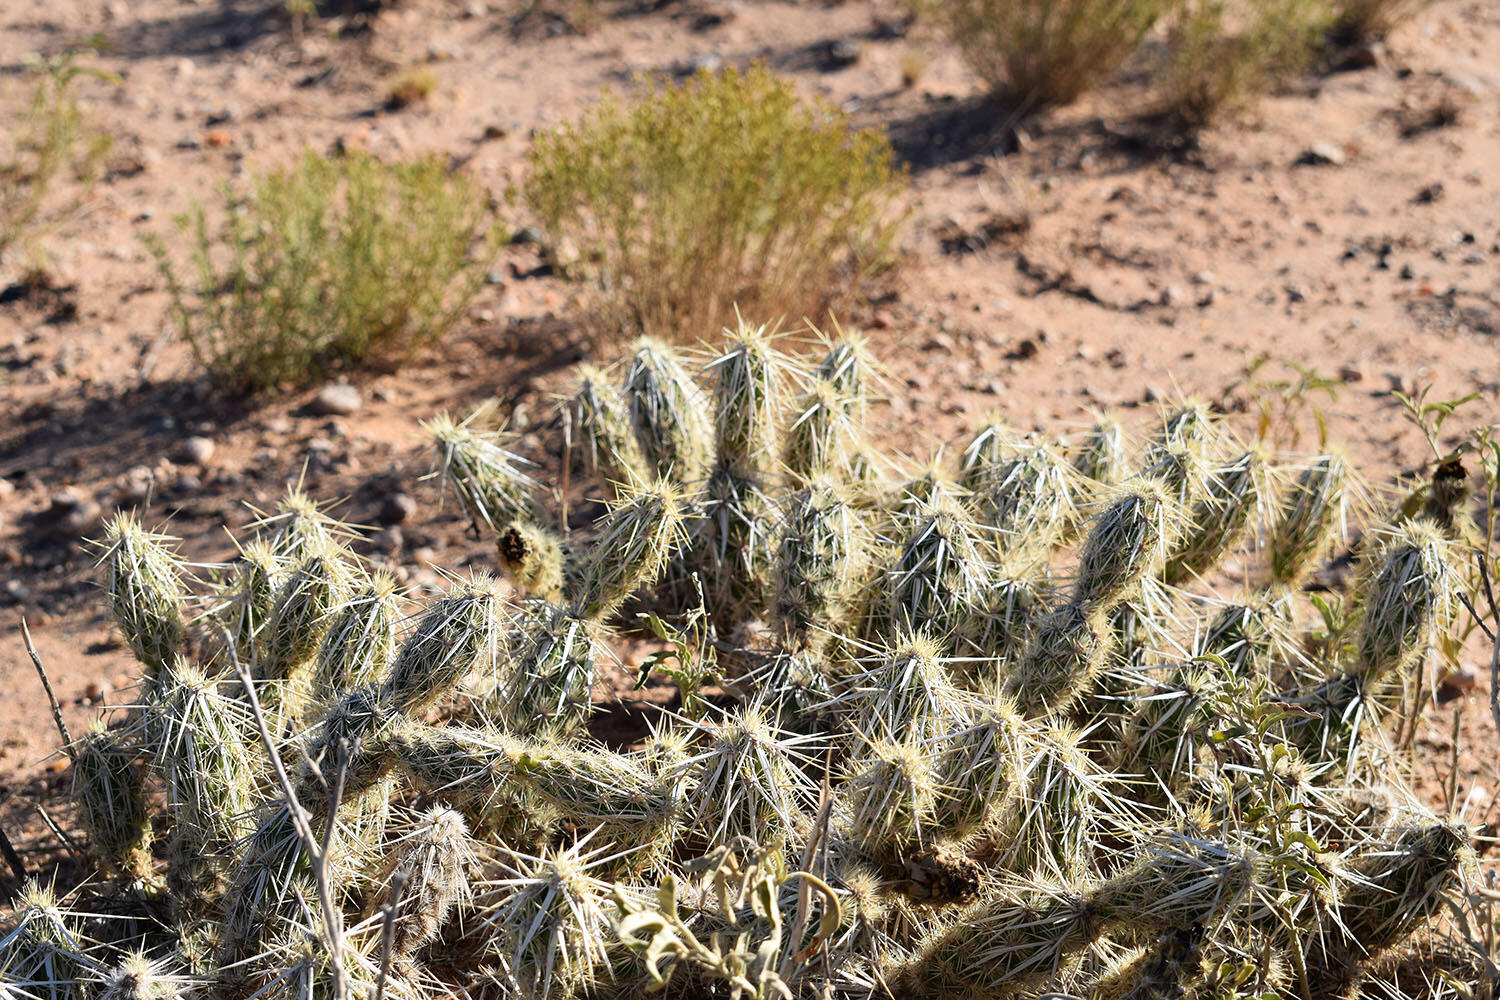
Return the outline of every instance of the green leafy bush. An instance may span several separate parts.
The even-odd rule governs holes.
[[[894,229],[893,204],[904,179],[893,167],[886,138],[874,130],[853,130],[844,114],[826,104],[799,100],[788,83],[759,67],[746,72],[702,73],[681,86],[666,85],[629,103],[609,96],[578,121],[536,138],[525,196],[542,223],[560,264],[592,282],[599,331],[606,337],[644,333],[670,338],[702,336],[733,320],[734,307],[756,315],[812,316],[831,304],[860,276],[889,262]]]
[[[163,239],[147,238],[170,293],[173,318],[197,360],[223,388],[236,394],[307,383],[365,361],[400,362],[434,342],[451,327],[481,285],[500,238],[499,226],[490,223],[489,200],[479,184],[435,156],[390,165],[362,152],[333,159],[308,151],[293,166],[256,175],[245,198],[223,189],[224,220],[213,229],[201,203],[176,220],[187,245],[190,277],[186,282]]]
[[[1322,37],[1333,21],[1333,11],[1327,0],[1186,0],[1179,8],[1170,27],[1159,84],[1164,107],[1188,128],[1198,128],[1229,112],[1242,109],[1283,80],[1305,70],[1313,60]]]
[[[1012,107],[1028,110],[1068,103],[1104,79],[1134,53],[1158,19],[1170,11],[1180,0],[932,0],[924,8],[932,11],[972,67],[999,98]]]
[[[11,249],[19,247],[28,255],[32,267],[43,267],[45,258],[37,241],[50,224],[76,209],[100,175],[113,140],[108,133],[93,125],[80,107],[71,87],[82,76],[112,79],[108,75],[82,65],[70,54],[45,62],[34,60],[30,67],[41,76],[27,104],[0,132],[0,264]],[[67,197],[58,198],[57,185],[68,179],[77,185]]]

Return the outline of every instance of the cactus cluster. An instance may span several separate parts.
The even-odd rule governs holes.
[[[1475,859],[1468,828],[1425,810],[1402,782],[1386,724],[1455,620],[1465,595],[1460,531],[1450,522],[1378,516],[1352,549],[1362,568],[1337,612],[1315,618],[1300,586],[1356,523],[1358,486],[1344,457],[1279,458],[1240,442],[1208,406],[1183,402],[1135,442],[1116,418],[1059,440],[987,423],[968,444],[913,470],[881,454],[866,425],[881,380],[862,341],[841,334],[808,363],[748,323],[703,356],[642,340],[617,367],[586,371],[562,416],[569,449],[608,500],[595,524],[563,536],[549,495],[485,416],[429,423],[440,473],[467,517],[493,540],[503,577],[457,576],[422,607],[349,549],[350,530],[296,492],[254,525],[232,565],[197,582],[166,540],[120,514],[102,547],[110,608],[143,669],[139,698],[69,744],[78,817],[101,874],[71,910],[47,887],[29,884],[0,943],[0,983],[20,997],[82,997],[634,997],[665,986],[686,996],[1007,998],[1057,991],[1099,997],[1392,997],[1416,995],[1397,970],[1410,955],[1446,956],[1421,995],[1457,997],[1483,963],[1433,918],[1458,905]],[[629,749],[591,737],[600,684],[625,677],[610,653],[619,637],[648,630],[666,647],[648,662],[682,689]]]

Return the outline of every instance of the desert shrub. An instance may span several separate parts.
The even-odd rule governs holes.
[[[802,102],[789,85],[761,67],[744,72],[701,73],[683,85],[665,85],[628,103],[609,96],[578,121],[536,138],[525,195],[543,225],[558,261],[593,284],[598,328],[606,337],[645,333],[670,339],[701,336],[732,320],[734,307],[758,315],[812,316],[830,304],[858,277],[888,262],[894,230],[891,208],[902,183],[885,138],[874,130],[853,130],[842,112],[822,102]]]
[[[200,203],[175,221],[188,249],[187,280],[161,237],[147,238],[170,293],[173,319],[196,359],[224,390],[241,393],[312,382],[335,370],[367,361],[400,361],[431,344],[450,328],[481,285],[498,243],[499,227],[491,223],[487,198],[479,184],[435,156],[390,165],[362,152],[333,159],[308,151],[291,167],[256,174],[244,198],[222,189],[224,220],[215,229]]]
[[[1332,23],[1332,36],[1340,41],[1357,41],[1383,38],[1399,24],[1425,7],[1429,0],[1334,0],[1334,15]]]
[[[134,705],[69,741],[77,822],[100,873],[75,901],[28,885],[0,941],[0,970],[28,996],[170,996],[178,974],[220,997],[443,998],[465,982],[501,997],[641,1000],[671,983],[670,995],[771,998],[1208,997],[1219,999],[1494,996],[1498,978],[1485,942],[1493,901],[1466,822],[1436,815],[1415,797],[1391,730],[1421,712],[1421,673],[1478,598],[1472,501],[1447,491],[1443,523],[1394,498],[1364,524],[1337,499],[1352,489],[1352,469],[1332,477],[1329,456],[1266,456],[1279,497],[1228,488],[1245,446],[1205,405],[1173,406],[1128,441],[1117,423],[1049,446],[1077,475],[1027,475],[1044,443],[993,424],[910,475],[844,459],[861,447],[869,360],[857,343],[836,342],[820,365],[806,367],[748,325],[715,355],[688,357],[651,340],[579,389],[579,427],[618,477],[602,516],[563,539],[553,499],[479,417],[429,424],[441,474],[521,592],[474,571],[419,604],[349,549],[352,531],[295,493],[236,540],[242,556],[200,594],[171,541],[123,514],[109,526],[103,557],[111,612],[143,669]],[[662,643],[604,697],[657,677],[682,697],[641,702],[640,746],[615,750],[588,735],[596,691],[633,622]],[[804,474],[776,463],[814,385],[843,398],[849,421]],[[1346,591],[1307,594],[1276,567],[1292,537],[1305,563],[1351,542],[1362,568]],[[1081,497],[1083,520],[1028,535],[1013,510],[1048,508],[1060,487]],[[650,455],[668,436],[728,478]],[[1207,582],[1226,559],[1236,564],[1227,593]],[[1108,436],[1119,462],[1082,459]],[[1112,486],[1080,470],[1115,466]]]
[[[100,174],[113,141],[110,135],[89,121],[72,89],[75,81],[84,76],[111,77],[81,64],[72,55],[64,55],[45,62],[34,60],[30,66],[40,77],[28,101],[0,131],[0,265],[10,250],[19,247],[31,258],[32,267],[42,267],[46,261],[37,241],[50,224],[76,209]],[[65,181],[74,181],[75,189],[65,197],[58,197],[58,184]]]
[[[435,93],[439,85],[438,76],[431,70],[424,67],[412,67],[395,78],[386,90],[385,105],[389,110],[400,110],[426,101]]]
[[[1026,110],[1068,103],[1104,79],[1134,53],[1154,24],[1177,4],[1178,0],[929,0],[921,9],[932,11],[972,67],[999,98],[1014,107]]]
[[[1306,69],[1316,54],[1318,43],[1331,24],[1332,12],[1326,0],[1186,0],[1177,10],[1170,25],[1158,84],[1164,108],[1190,129],[1202,126],[1228,112],[1242,109],[1283,80]]]

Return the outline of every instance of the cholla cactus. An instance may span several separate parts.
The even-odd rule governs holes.
[[[221,588],[214,616],[227,632],[241,660],[253,661],[258,644],[275,610],[276,596],[283,586],[288,566],[268,540],[256,539],[240,547],[239,556],[228,579]]]
[[[1149,480],[1133,485],[1094,517],[1081,553],[1074,593],[1074,603],[1092,610],[1109,611],[1129,596],[1144,577],[1155,572],[1175,541],[1174,523],[1180,516],[1163,488]]]
[[[1083,480],[1106,486],[1115,486],[1124,478],[1128,451],[1127,437],[1124,425],[1112,417],[1104,416],[1071,443],[1067,451],[1071,465]]]
[[[1298,471],[1295,480],[1288,485],[1276,520],[1272,528],[1270,542],[1271,571],[1276,580],[1289,585],[1299,582],[1326,554],[1344,530],[1350,486],[1350,472],[1347,459],[1336,453],[1314,457]]]
[[[1071,603],[1036,620],[1024,654],[1004,680],[1004,690],[1029,717],[1054,716],[1063,712],[1087,692],[1106,663],[1107,629],[1104,613],[1085,604]]]
[[[169,961],[162,959],[151,960],[145,951],[126,952],[114,965],[98,973],[93,995],[98,1000],[178,1000],[190,991],[190,983],[186,978],[172,973]]]
[[[16,995],[45,997],[49,1000],[76,1000],[84,996],[83,983],[85,975],[97,969],[97,963],[89,955],[89,943],[76,928],[76,918],[62,908],[52,887],[28,878],[22,885],[15,902],[13,927],[0,940],[0,980],[16,990]]]
[[[148,675],[170,663],[182,648],[186,632],[185,594],[182,567],[168,546],[174,540],[164,535],[154,535],[145,531],[132,513],[122,513],[116,515],[105,527],[105,550],[100,561],[107,566],[107,592],[109,608],[137,659],[146,666]]]
[[[160,695],[152,759],[164,780],[175,833],[172,855],[175,884],[180,892],[198,891],[204,868],[209,875],[222,866],[228,851],[251,831],[251,812],[256,802],[255,769],[259,755],[246,738],[254,726],[246,705],[220,690],[220,682],[206,676],[197,666],[181,660],[172,666]]]
[[[695,724],[698,733],[697,752],[675,769],[672,778],[690,788],[685,805],[706,850],[742,838],[767,846],[783,844],[799,827],[816,794],[804,771],[808,761],[805,750],[813,741],[807,737],[791,735],[773,728],[764,710],[754,705],[721,720]]]
[[[333,619],[318,651],[313,682],[315,695],[322,696],[375,682],[383,678],[393,655],[399,614],[397,588],[394,578],[384,572],[378,572],[340,608],[329,609]]]
[[[710,441],[710,424],[706,399],[672,348],[649,338],[642,338],[635,343],[626,372],[623,391],[627,406],[627,414],[649,474],[690,483],[700,480],[707,470]]]
[[[1007,446],[1005,455],[981,473],[972,476],[973,503],[984,523],[995,529],[995,543],[1005,552],[1046,550],[1057,544],[1074,523],[1077,515],[1073,503],[1077,491],[1072,468],[1051,443],[1028,437]]]
[[[1404,674],[1413,662],[1438,645],[1441,636],[1450,628],[1458,610],[1458,596],[1461,584],[1450,542],[1431,523],[1420,520],[1407,522],[1393,529],[1374,557],[1365,591],[1363,618],[1357,639],[1358,671],[1367,681]]]
[[[516,520],[506,524],[497,534],[497,551],[500,564],[517,588],[531,597],[549,601],[561,601],[574,582],[572,578],[575,568],[571,564],[565,544],[555,533],[540,525],[528,521]]]
[[[596,662],[604,655],[599,629],[594,621],[579,617],[568,609],[551,605],[528,607],[509,640],[508,663],[500,684],[489,695],[485,710],[510,732],[525,733],[552,732],[562,734],[578,728],[589,717]]]
[[[817,653],[824,649],[833,634],[850,631],[856,606],[855,589],[863,575],[863,557],[868,548],[861,516],[844,489],[829,480],[817,478],[791,495],[784,505],[776,551],[770,612],[783,642],[790,650]]]
[[[1265,491],[1263,458],[1254,450],[1244,453],[1226,464],[1210,468],[1205,475],[1202,491],[1192,508],[1165,567],[1164,576],[1168,583],[1176,583],[1207,571],[1240,540],[1258,509]]]
[[[577,848],[549,851],[539,856],[515,854],[508,866],[512,874],[487,885],[487,893],[494,893],[484,928],[484,949],[504,964],[504,983],[526,1000],[577,996],[612,980],[612,962],[618,953],[610,917],[615,911],[613,885],[591,874],[591,863],[598,858]]]
[[[615,387],[607,372],[594,366],[579,369],[579,387],[567,404],[567,414],[584,469],[611,483],[634,483],[643,475],[644,459],[637,444],[624,398]]]
[[[141,748],[130,730],[121,728],[111,729],[101,720],[95,720],[70,749],[73,765],[73,795],[88,833],[89,843],[98,861],[110,870],[138,878],[147,878],[151,869],[150,853],[151,825],[140,760]]]
[[[871,658],[863,670],[845,679],[844,692],[832,702],[849,713],[854,731],[872,740],[919,741],[940,735],[967,722],[965,697],[952,680],[943,659],[941,644],[925,632],[902,632],[895,637],[889,647]]]
[[[581,616],[603,621],[640,589],[653,583],[663,574],[669,559],[683,543],[687,512],[686,493],[679,487],[662,479],[643,486],[623,489],[602,523],[599,537],[589,557],[580,567],[579,592],[574,608]]]
[[[478,574],[432,604],[397,653],[385,684],[385,697],[393,707],[405,712],[415,712],[444,696],[471,671],[496,670],[502,621],[501,612],[502,593],[494,579]]]
[[[866,627],[867,636],[878,641],[890,641],[903,631],[924,630],[950,649],[962,649],[962,640],[980,616],[989,592],[991,565],[985,554],[987,535],[962,504],[948,494],[940,493],[916,507],[899,551],[873,587]]]
[[[436,938],[456,908],[467,906],[472,897],[471,874],[478,867],[479,856],[462,815],[441,805],[424,813],[391,845],[379,882],[383,888],[371,907],[383,911],[394,905],[392,948],[394,956],[409,958],[417,949]]]
[[[622,396],[592,373],[572,403],[573,439],[614,500],[595,522],[562,511],[480,419],[435,421],[440,467],[468,517],[491,534],[513,589],[476,570],[420,605],[345,544],[357,534],[297,489],[235,541],[243,556],[203,601],[164,539],[122,516],[104,543],[110,603],[147,675],[139,702],[70,743],[77,817],[101,872],[72,915],[31,884],[0,940],[0,994],[161,999],[204,988],[222,997],[432,1000],[462,985],[507,996],[637,1000],[654,987],[773,1000],[823,996],[1148,998],[1412,994],[1386,970],[1467,947],[1454,933],[1485,915],[1459,890],[1472,882],[1471,830],[1424,813],[1384,732],[1397,679],[1416,695],[1425,656],[1457,648],[1465,504],[1449,482],[1436,511],[1413,499],[1385,526],[1357,523],[1352,471],[1336,454],[1309,460],[1274,505],[1261,495],[1270,454],[1244,448],[1201,403],[1167,412],[1137,455],[1109,416],[1064,452],[991,420],[961,455],[941,447],[925,460],[886,455],[864,426],[871,367],[858,340],[836,342],[783,409],[789,364],[749,323],[694,377],[673,352],[648,342],[635,350]],[[1347,593],[1307,595],[1300,587],[1348,521],[1369,539]],[[1215,570],[1229,556],[1246,569],[1243,594],[1214,594]],[[1466,984],[1481,973],[1428,960],[1424,974]],[[1399,737],[1411,737],[1427,697],[1407,697]],[[633,696],[619,690],[623,664],[638,663]]]
[[[444,413],[422,425],[432,438],[436,451],[436,470],[475,527],[482,527],[492,535],[497,534],[513,521],[538,521],[540,509],[537,493],[540,485],[524,471],[526,461],[510,449],[511,441],[503,432],[478,430],[475,426],[488,420],[492,407],[482,405],[462,421],[456,421]]]

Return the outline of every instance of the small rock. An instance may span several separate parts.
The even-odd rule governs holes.
[[[1200,270],[1193,275],[1192,280],[1195,285],[1205,286],[1214,284],[1216,280],[1214,272],[1207,270]]]
[[[545,242],[545,235],[538,227],[528,225],[520,228],[511,237],[510,244],[515,246],[528,245],[539,245]]]
[[[1030,338],[1025,338],[1018,342],[1008,356],[1020,360],[1029,360],[1038,354],[1040,349],[1037,340]]]
[[[1006,393],[1007,387],[1003,381],[997,378],[991,378],[986,384],[984,390],[987,394],[999,396]]]
[[[326,385],[320,390],[310,403],[310,410],[317,415],[350,415],[358,411],[362,405],[362,399],[358,389],[351,385],[342,383]]]
[[[214,442],[209,438],[195,435],[184,439],[175,450],[172,457],[176,461],[184,464],[201,466],[208,463],[216,450]]]
[[[831,70],[842,69],[853,65],[858,62],[861,54],[861,46],[857,40],[846,38],[840,38],[829,42],[826,48],[825,68]]]
[[[318,436],[312,438],[307,441],[306,446],[309,451],[321,455],[326,455],[336,450],[336,444],[332,439],[322,436]]]
[[[1347,160],[1347,155],[1343,149],[1335,144],[1328,142],[1318,142],[1313,144],[1301,153],[1294,162],[1298,165],[1320,166],[1325,165],[1339,166],[1344,164]]]
[[[174,485],[174,489],[178,494],[186,496],[196,494],[202,491],[203,483],[200,477],[192,473],[185,472],[179,475]]]
[[[75,538],[83,538],[97,534],[103,523],[104,512],[100,504],[91,499],[84,499],[61,519],[60,526],[64,533]]]
[[[1161,401],[1167,398],[1167,393],[1158,387],[1153,385],[1147,385],[1144,391],[1142,398],[1143,402],[1150,403]]]
[[[1178,308],[1184,306],[1188,301],[1188,293],[1179,285],[1170,285],[1162,291],[1160,300],[1162,305],[1171,308]]]
[[[404,542],[404,538],[400,528],[395,526],[389,526],[377,532],[370,536],[370,544],[376,551],[388,554],[394,554],[400,550]]]
[[[405,521],[416,511],[416,502],[410,495],[403,493],[395,493],[387,498],[377,514],[378,521],[383,525],[395,525]]]
[[[483,141],[493,141],[502,139],[509,135],[509,131],[505,126],[495,123],[490,123],[485,126],[482,135]]]
[[[872,328],[881,330],[893,328],[895,324],[894,318],[890,312],[886,310],[877,310],[873,315],[871,323]]]
[[[1433,204],[1441,200],[1446,192],[1443,182],[1439,181],[1423,186],[1411,199],[1411,204]]]
[[[31,597],[31,590],[19,579],[13,577],[5,582],[5,591],[10,600],[16,603],[23,603]]]
[[[48,514],[54,520],[59,520],[76,509],[84,503],[84,497],[70,490],[65,490],[55,494],[50,498]]]
[[[288,434],[292,429],[292,422],[284,417],[276,417],[267,421],[265,429],[268,433],[279,434]]]

